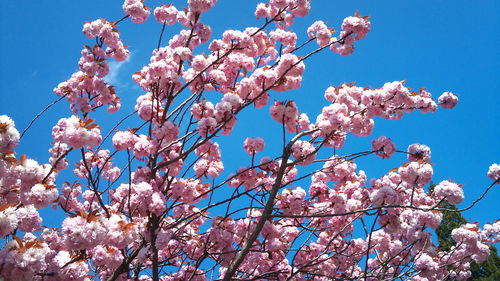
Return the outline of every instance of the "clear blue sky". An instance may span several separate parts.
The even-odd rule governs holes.
[[[350,137],[344,150],[340,154],[370,149],[370,140],[382,135],[391,137],[398,148],[404,150],[411,143],[419,142],[431,146],[435,174],[434,183],[448,178],[464,185],[467,200],[459,206],[467,206],[492,182],[485,176],[489,165],[500,160],[499,98],[500,88],[500,2],[495,0],[417,1],[336,1],[313,1],[310,16],[298,19],[293,29],[299,36],[299,42],[306,40],[305,28],[320,18],[339,30],[344,17],[351,15],[357,10],[363,15],[371,15],[372,31],[366,38],[357,43],[354,55],[345,58],[327,51],[306,62],[306,73],[301,90],[285,93],[273,93],[272,99],[294,99],[301,110],[307,112],[313,121],[326,103],[322,94],[328,86],[355,81],[357,85],[378,87],[389,81],[406,79],[409,87],[416,88],[425,87],[437,98],[444,90],[459,94],[460,102],[454,110],[441,110],[433,114],[412,113],[397,122],[377,119],[373,135],[367,138]],[[0,58],[0,113],[12,117],[21,132],[37,112],[56,98],[51,90],[78,69],[77,64],[82,46],[93,43],[81,33],[83,23],[101,17],[115,21],[123,16],[121,8],[122,1],[81,0],[26,1],[4,0],[0,2],[0,27],[1,31]],[[161,27],[151,16],[145,24],[138,25],[126,20],[119,26],[124,43],[130,46],[133,55],[127,63],[113,65],[112,80],[123,100],[122,110],[106,119],[105,127],[133,110],[136,97],[144,93],[131,81],[130,76],[148,62],[152,50],[156,45]],[[279,126],[271,121],[267,108],[259,111],[248,111],[243,114],[233,135],[221,143],[227,171],[231,172],[248,162],[241,145],[248,132],[253,130],[261,132],[251,135],[264,137],[269,145],[265,152],[272,152],[271,147],[280,143],[272,134]],[[256,1],[240,1],[220,0],[215,8],[203,16],[202,21],[211,26],[216,39],[227,28],[238,29],[262,24],[253,17]],[[29,132],[18,149],[18,153],[25,153],[43,163],[47,162],[51,138],[50,130],[59,118],[72,115],[64,102],[50,110]],[[496,187],[476,208],[465,213],[468,219],[482,223],[500,218],[498,203],[500,188]],[[358,168],[365,170],[369,178],[378,176],[405,161],[401,155],[392,160],[382,160],[374,157],[358,161]],[[179,29],[166,27],[165,41]],[[148,6],[155,7],[160,1],[145,0]],[[185,1],[172,1],[177,7],[186,6]],[[241,164],[242,160],[234,155],[241,155],[246,163]],[[105,113],[96,116],[110,116]]]

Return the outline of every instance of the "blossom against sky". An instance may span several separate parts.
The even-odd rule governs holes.
[[[314,116],[327,104],[323,97],[324,91],[331,85],[354,82],[359,86],[381,87],[386,81],[407,80],[407,86],[417,89],[424,87],[436,97],[448,90],[459,95],[459,103],[454,110],[440,110],[432,114],[412,113],[397,121],[376,120],[374,135],[367,138],[349,137],[343,154],[370,149],[372,139],[382,136],[390,137],[398,149],[405,150],[410,144],[418,142],[431,146],[435,183],[448,179],[464,185],[465,201],[460,206],[468,206],[491,182],[486,175],[488,166],[500,160],[499,100],[500,54],[498,50],[500,43],[500,2],[492,0],[476,3],[465,0],[451,2],[443,1],[313,1],[311,13],[308,17],[298,19],[293,31],[299,34],[299,43],[307,40],[306,28],[316,20],[322,19],[338,29],[343,19],[358,10],[361,15],[371,15],[371,32],[357,45],[353,55],[344,58],[329,52],[312,57],[307,63],[302,89],[290,92],[275,93],[273,97],[295,101],[300,109]],[[101,17],[111,20],[122,18],[121,1],[101,1],[97,0],[77,1],[22,1],[7,0],[0,3],[1,38],[0,57],[1,66],[0,113],[12,117],[21,131],[44,106],[56,99],[52,90],[78,68],[77,64],[83,44],[92,44],[81,32],[84,23]],[[132,53],[130,59],[111,66],[111,79],[123,101],[121,112],[106,118],[111,123],[131,112],[138,96],[144,93],[131,79],[131,75],[148,62],[152,50],[157,45],[161,26],[151,18],[141,26],[127,21],[121,23],[122,36]],[[216,39],[226,28],[237,29],[260,24],[253,15],[256,1],[238,1],[220,0],[215,8],[204,15],[203,22],[211,26]],[[62,103],[47,112],[42,119],[38,120],[23,140],[18,150],[44,163],[49,156],[48,151],[52,139],[50,131],[60,118],[71,116],[67,104]],[[234,146],[232,155],[248,156],[242,147],[246,137],[262,137],[271,135],[279,126],[273,122],[266,107],[256,115],[254,111],[241,115],[239,127],[221,146]],[[496,220],[500,214],[496,203],[500,192],[497,187],[472,210],[465,213],[466,218],[483,222]],[[406,160],[400,155],[394,162],[378,159],[360,159],[357,167],[366,171],[369,178],[377,177]],[[236,170],[243,159],[222,155],[226,166]],[[266,139],[266,151],[280,144],[280,139]],[[165,42],[179,29],[167,27],[163,37]],[[146,4],[152,7],[159,5],[159,1],[146,0]],[[174,1],[175,5],[182,6],[181,1]]]

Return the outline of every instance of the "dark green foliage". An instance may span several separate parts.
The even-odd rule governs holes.
[[[439,247],[441,250],[448,251],[451,247],[455,245],[455,243],[451,237],[452,230],[459,227],[467,222],[463,216],[458,212],[443,212],[443,217],[442,221],[440,225],[436,230],[437,235],[438,237]],[[449,202],[445,201],[440,204],[441,209],[442,208],[457,210],[457,207],[448,203]]]
[[[500,258],[498,254],[496,246],[491,246],[490,249],[491,253],[489,258],[483,264],[478,264],[472,261],[471,264],[471,271],[472,275],[469,280],[476,281],[500,281]],[[465,218],[458,212],[443,212],[443,219],[440,226],[436,229],[437,237],[438,235],[439,248],[446,251],[456,244],[451,237],[452,230],[467,222]],[[457,208],[445,201],[439,207],[456,210]]]

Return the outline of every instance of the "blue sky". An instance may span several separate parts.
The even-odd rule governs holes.
[[[293,30],[298,34],[300,43],[307,39],[305,31],[310,24],[320,19],[339,30],[344,17],[351,15],[357,10],[363,15],[371,15],[372,30],[365,39],[357,43],[355,54],[344,58],[330,52],[324,52],[307,61],[303,85],[300,90],[284,93],[273,93],[271,99],[295,100],[302,111],[307,112],[313,121],[326,103],[322,94],[328,86],[355,81],[357,85],[379,87],[386,82],[405,79],[408,86],[416,89],[424,87],[437,98],[444,90],[459,94],[459,105],[453,110],[441,110],[433,114],[412,113],[397,121],[376,120],[374,134],[365,138],[349,137],[345,148],[339,154],[368,150],[372,139],[384,135],[392,138],[398,148],[404,150],[410,144],[418,142],[431,146],[434,166],[434,182],[449,179],[464,185],[466,200],[460,206],[467,206],[492,182],[485,176],[489,165],[500,160],[499,98],[500,88],[500,2],[494,0],[474,1],[463,0],[451,1],[313,1],[310,16],[296,20]],[[84,1],[25,1],[3,0],[0,5],[0,27],[1,33],[0,56],[0,113],[13,117],[20,132],[45,105],[56,99],[52,89],[78,69],[77,64],[83,45],[93,43],[80,32],[84,22],[103,17],[109,20],[122,18],[121,1],[88,0]],[[144,94],[130,79],[131,75],[147,63],[152,50],[156,46],[161,27],[151,16],[145,24],[137,25],[126,19],[119,27],[124,44],[129,45],[132,54],[129,60],[119,64],[113,63],[109,81],[116,85],[123,102],[122,110],[114,114],[98,113],[94,116],[107,116],[106,121],[100,124],[106,127],[132,111],[137,96]],[[263,154],[275,152],[279,137],[273,134],[279,126],[270,119],[267,108],[259,111],[250,110],[243,113],[233,134],[225,140],[220,139],[227,172],[233,172],[241,165],[248,165],[249,160],[242,148],[242,141],[249,136],[265,138],[268,146]],[[201,17],[203,22],[211,26],[216,39],[226,28],[241,29],[262,24],[253,17],[256,1],[241,1],[219,0],[218,6]],[[67,104],[62,103],[51,109],[28,133],[17,151],[47,163],[51,137],[50,130],[59,118],[71,116]],[[474,209],[465,213],[468,219],[482,223],[500,218],[498,203],[500,191],[496,186]],[[390,161],[374,157],[358,160],[358,168],[365,170],[369,178],[376,177],[406,161],[402,155]],[[178,31],[179,27],[167,27],[163,43]],[[155,7],[160,1],[145,0],[148,6]],[[178,7],[186,6],[185,1],[172,1]]]

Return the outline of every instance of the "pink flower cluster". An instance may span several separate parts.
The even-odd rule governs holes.
[[[76,164],[74,170],[75,175],[81,178],[87,178],[90,172],[95,168],[99,169],[99,172],[104,180],[113,181],[117,180],[120,174],[120,168],[115,166],[113,167],[112,157],[110,155],[110,151],[106,149],[100,149],[96,152],[90,151],[85,152],[85,157]]]
[[[73,217],[69,217],[64,220],[62,224],[62,231],[65,235],[64,243],[71,249],[83,249],[97,246],[98,245],[103,242],[106,237],[107,229],[104,221],[98,216],[93,216],[89,214],[86,218],[79,215]]]
[[[147,19],[150,13],[150,11],[149,7],[148,7],[143,4],[144,0],[125,0],[122,6],[122,7],[124,11],[127,15],[131,16],[132,21],[136,23],[144,23]]]
[[[332,35],[333,30],[330,28],[328,28],[326,24],[322,21],[316,21],[307,29],[307,33],[309,38],[311,39],[315,38],[317,43],[320,47],[324,47],[328,45],[330,43]]]
[[[269,3],[259,3],[254,14],[257,19],[264,17],[265,18],[278,18],[277,23],[282,25],[281,27],[285,28],[291,25],[294,21],[295,16],[302,17],[306,16],[309,12],[311,7],[309,0],[270,0]],[[285,24],[281,23],[285,21]]]
[[[109,67],[108,63],[105,58],[105,53],[103,49],[98,46],[91,48],[89,46],[85,46],[85,47],[81,52],[81,57],[78,64],[82,72],[90,77],[95,76],[102,78],[107,75],[109,71]]]
[[[86,113],[92,111],[97,108],[105,105],[109,105],[108,110],[109,114],[115,112],[121,107],[120,98],[117,96],[113,86],[107,85],[105,81],[97,76],[90,76],[81,71],[79,71],[74,73],[70,79],[61,83],[53,91],[59,96],[65,96],[72,103],[71,108],[74,114],[78,113],[78,108],[82,113]],[[85,63],[81,65],[85,68]]]
[[[217,2],[217,0],[188,0],[188,4],[189,8],[190,11],[196,13],[202,13],[207,11],[211,9]]]
[[[444,92],[438,99],[439,105],[443,108],[447,109],[451,109],[455,107],[458,102],[458,97],[457,95],[450,92]]]
[[[157,21],[163,24],[164,23],[169,24],[167,25],[172,25],[176,22],[178,11],[175,6],[171,4],[167,5],[162,5],[154,9],[154,15]]]
[[[241,98],[237,95],[232,93],[228,93],[223,96],[220,102],[217,103],[215,107],[210,102],[194,104],[191,108],[191,112],[194,118],[198,120],[198,127],[197,129],[201,136],[205,137],[210,134],[212,134],[218,129],[222,129],[222,134],[225,135],[230,134],[236,123],[236,114],[240,109],[243,102]]]
[[[396,81],[391,83],[387,83],[381,88],[377,89],[363,88],[350,85],[344,84],[337,88],[329,87],[325,92],[325,98],[333,104],[323,108],[322,113],[318,116],[314,127],[320,129],[313,135],[322,137],[328,140],[325,145],[341,148],[345,140],[346,133],[350,132],[358,136],[366,136],[371,134],[374,126],[374,122],[373,117],[380,117],[388,119],[398,119],[402,117],[405,112],[408,113],[418,109],[422,112],[431,112],[435,111],[437,106],[429,93],[424,90],[418,93],[412,92],[400,81]]]
[[[408,159],[409,161],[413,161],[430,162],[431,155],[431,151],[429,147],[425,145],[417,143],[409,146],[407,150],[408,154]]]
[[[49,159],[49,163],[55,167],[58,171],[63,170],[70,164],[64,156],[69,150],[68,145],[65,143],[58,142],[54,142],[53,147],[49,149],[50,156],[51,156]]]
[[[134,133],[130,131],[120,131],[116,132],[112,139],[113,145],[118,150],[131,149],[136,159],[140,159],[151,154],[158,149],[158,140],[152,139],[144,134],[138,135]],[[162,129],[157,129],[157,133],[160,134],[160,130]]]
[[[103,19],[99,19],[94,21],[86,23],[83,28],[83,32],[89,39],[93,39],[97,37],[101,39],[104,44],[106,44],[107,48],[105,51],[106,56],[113,58],[118,61],[123,61],[128,57],[129,51],[125,47],[122,42],[120,38],[118,30],[115,29],[115,25],[113,22],[109,22]]]
[[[153,55],[150,60],[150,64],[142,68],[140,72],[134,73],[132,77],[134,81],[146,91],[152,91],[153,87],[158,88],[157,93],[163,99],[167,93],[166,90],[175,91],[181,87],[181,77],[178,73],[180,57],[176,57],[175,48],[168,46],[153,50]],[[183,40],[187,40],[187,38],[183,38]]]
[[[114,189],[110,196],[113,200],[124,208],[127,214],[138,216],[146,216],[149,214],[161,215],[165,208],[165,196],[155,187],[147,182],[144,181],[130,184],[126,183],[122,183],[118,188]]]
[[[15,123],[12,119],[5,115],[0,115],[0,153],[8,153],[14,151],[19,141],[20,137],[19,133],[15,127]]]
[[[338,39],[334,37],[330,41],[335,43],[330,45],[330,50],[339,54],[345,56],[352,54],[354,50],[354,41],[360,40],[364,38],[370,30],[370,21],[368,21],[369,17],[368,16],[362,17],[356,13],[355,16],[352,16],[345,18],[342,24],[342,30],[340,34]]]
[[[294,158],[298,165],[305,166],[311,164],[314,160],[316,156],[316,149],[313,144],[307,141],[298,140],[293,144],[291,148],[292,150],[292,155]]]
[[[356,16],[352,16],[345,18],[342,24],[342,30],[347,34],[355,34],[355,36],[356,40],[360,40],[364,38],[370,30],[370,23],[368,20],[369,17],[361,17],[358,15],[354,15]]]
[[[276,205],[281,209],[282,209],[285,214],[302,214],[304,210],[305,205],[304,203],[306,195],[305,190],[300,187],[293,189],[284,189],[280,195],[278,195]]]
[[[495,163],[489,167],[487,174],[489,178],[495,181],[499,181],[500,177],[500,165]]]
[[[264,140],[260,137],[254,138],[249,137],[245,139],[243,146],[245,151],[251,156],[255,155],[258,152],[264,150],[265,144]]]
[[[293,101],[283,102],[275,101],[273,105],[270,108],[270,112],[272,119],[280,123],[284,124],[287,131],[291,133],[295,133],[299,132],[303,130],[307,130],[311,128],[310,123],[308,116],[304,113],[300,114],[299,110],[296,105]]]
[[[202,183],[201,179],[191,179],[177,178],[172,185],[172,188],[169,195],[178,200],[187,204],[191,204],[195,203],[199,201],[207,196],[210,189],[210,185]]]
[[[220,173],[224,170],[224,166],[221,160],[221,155],[218,143],[209,141],[208,141],[196,148],[196,155],[201,158],[194,164],[193,168],[195,172],[196,176],[200,177],[204,176],[208,176],[214,178],[220,175]]]
[[[455,277],[459,280],[467,280],[470,276],[470,266],[469,261],[473,260],[477,263],[481,263],[486,260],[490,253],[490,248],[488,244],[496,241],[494,237],[498,237],[498,226],[494,226],[490,224],[485,225],[483,230],[479,228],[476,224],[467,223],[452,231],[451,235],[452,239],[456,242],[456,246],[452,247],[448,253],[440,253],[439,261],[443,264],[458,264],[457,268],[450,273],[445,271],[441,271],[441,276],[446,274]],[[439,274],[438,272],[434,272],[435,274]]]
[[[461,185],[460,185],[448,180],[445,180],[436,185],[434,189],[434,194],[438,199],[447,200],[450,204],[455,205],[456,205],[462,202],[464,198],[464,193],[462,189]]]
[[[33,205],[28,205],[21,207],[17,208],[13,207],[9,207],[1,211],[0,212],[0,237],[3,238],[17,230],[25,232],[35,232],[40,230],[42,219],[40,215],[36,209]]]
[[[295,48],[297,39],[297,35],[294,32],[288,31],[281,29],[276,29],[272,31],[269,34],[270,43],[274,45],[279,41],[284,47],[283,52],[286,53],[292,52]]]
[[[447,91],[435,102],[426,90],[412,91],[399,81],[384,84],[381,88],[360,87],[350,84],[327,88],[324,95],[329,102],[311,123],[294,101],[274,101],[270,106],[270,116],[292,135],[282,155],[254,159],[257,152],[265,150],[263,138],[246,138],[242,146],[252,159],[250,167],[243,167],[221,180],[224,166],[217,137],[231,133],[241,112],[251,105],[261,109],[269,103],[269,96],[300,88],[305,70],[304,60],[317,51],[299,56],[306,48],[297,47],[297,34],[290,30],[296,16],[306,16],[310,9],[310,0],[273,0],[258,5],[254,16],[267,18],[263,28],[253,27],[224,31],[221,38],[207,43],[208,55],[196,53],[195,48],[209,42],[212,32],[210,27],[200,22],[201,16],[216,4],[217,0],[188,0],[188,9],[179,10],[171,4],[154,9],[155,19],[162,24],[178,23],[184,27],[168,41],[168,45],[155,49],[148,64],[131,77],[145,91],[136,98],[135,110],[143,125],[126,131],[116,130],[111,140],[118,153],[100,147],[102,140],[100,128],[88,115],[101,106],[110,105],[109,111],[116,111],[121,105],[113,87],[106,84],[104,78],[109,71],[107,56],[123,62],[129,52],[121,41],[115,23],[99,20],[84,24],[83,32],[98,45],[82,49],[78,72],[55,89],[56,94],[68,97],[75,115],[60,119],[52,131],[54,142],[50,150],[49,164],[41,164],[24,156],[16,157],[14,150],[21,137],[8,116],[0,116],[0,237],[7,241],[0,251],[0,279],[11,280],[133,280],[150,281],[157,265],[161,281],[207,280],[209,274],[221,280],[244,248],[248,250],[231,279],[266,280],[389,279],[410,274],[416,280],[465,279],[470,276],[470,261],[483,262],[489,254],[488,243],[500,242],[500,222],[485,225],[483,229],[470,223],[452,231],[452,238],[458,243],[449,251],[441,251],[434,244],[431,231],[439,226],[443,217],[438,205],[444,200],[456,205],[463,201],[464,193],[460,185],[446,179],[430,190],[425,187],[433,178],[430,147],[420,144],[409,145],[407,152],[409,161],[368,183],[365,172],[357,169],[356,158],[370,154],[389,159],[397,150],[390,138],[382,136],[372,141],[372,150],[345,156],[333,155],[325,159],[316,159],[322,146],[342,148],[347,135],[368,136],[373,132],[375,117],[398,119],[411,111],[434,112],[438,106],[453,108],[459,99]],[[357,14],[344,19],[339,39],[332,37],[335,32],[322,21],[316,21],[307,30],[309,42],[348,56],[354,49],[354,42],[365,37],[370,30],[370,22]],[[67,214],[60,229],[43,227],[38,209],[58,206]],[[68,155],[73,149],[81,149],[81,157],[72,168],[79,180],[62,184],[59,191],[55,184],[57,173],[69,166]],[[135,23],[145,22],[151,11],[141,0],[124,0],[122,8]],[[362,238],[355,238],[357,225],[369,215],[374,215],[372,231]],[[487,175],[497,183],[500,176],[500,165],[492,164]],[[119,154],[128,157],[122,169],[113,165]],[[306,189],[298,186],[309,175],[312,181]],[[238,206],[240,200],[250,200],[249,206]],[[212,269],[205,270],[204,264],[215,264]],[[219,210],[226,213],[224,217],[216,215]],[[30,232],[44,231],[38,237]]]
[[[52,129],[52,135],[55,141],[63,142],[74,148],[79,148],[86,147],[90,148],[96,146],[101,142],[102,138],[98,126],[92,126],[93,124],[87,122],[87,120],[81,121],[78,116],[73,115],[69,118],[64,118],[60,119],[56,125]]]
[[[386,158],[390,158],[392,155],[396,150],[395,146],[391,139],[384,136],[379,137],[379,138],[372,141],[372,147],[373,149],[376,153],[376,155],[384,159]]]

